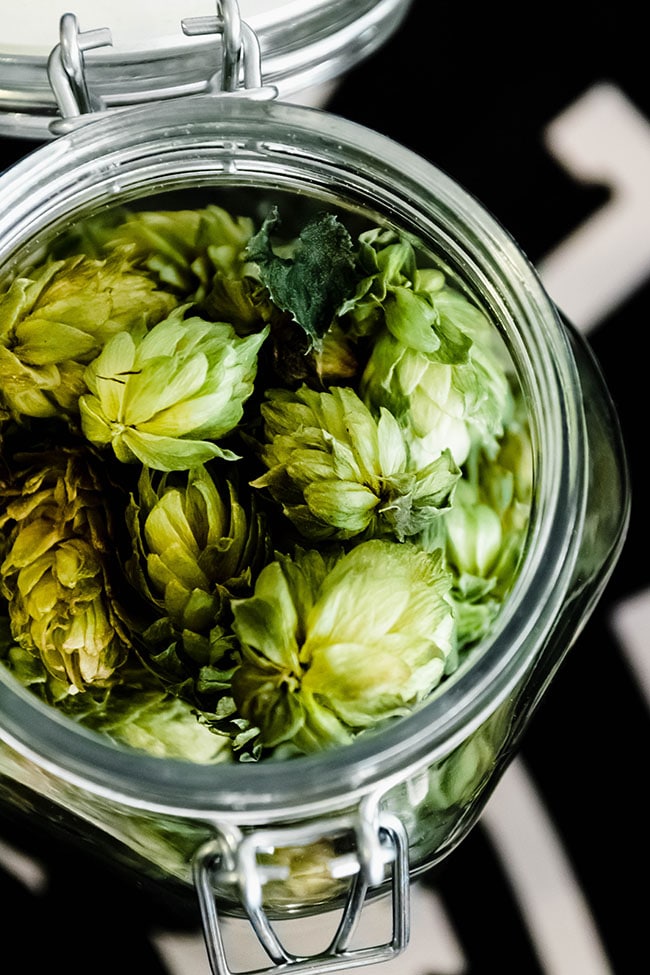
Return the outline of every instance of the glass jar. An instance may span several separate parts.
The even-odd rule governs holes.
[[[222,915],[248,917],[273,966],[314,974],[392,958],[409,940],[409,880],[446,857],[473,827],[514,753],[534,709],[605,587],[622,547],[629,516],[628,476],[617,416],[596,362],[586,344],[550,300],[524,253],[484,207],[442,171],[384,136],[314,108],[235,92],[187,97],[180,112],[171,100],[101,114],[33,152],[0,177],[0,286],[42,255],[54,237],[81,218],[112,206],[167,198],[255,202],[259,194],[283,200],[294,209],[329,208],[363,216],[413,238],[497,325],[513,360],[530,414],[534,473],[534,499],[523,561],[514,586],[489,635],[458,670],[417,711],[377,733],[334,750],[281,762],[207,766],[144,754],[90,732],[39,701],[0,667],[0,772],[4,805],[41,821],[58,834],[75,838],[134,876],[199,899],[211,966],[218,975],[230,971],[221,931]],[[336,909],[343,911],[340,927],[326,950],[307,958],[294,955],[279,942],[271,921]],[[394,928],[385,945],[351,948],[352,931],[368,898],[392,896]]]

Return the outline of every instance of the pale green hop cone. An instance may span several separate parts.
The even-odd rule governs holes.
[[[284,752],[312,752],[351,741],[357,734],[411,712],[438,685],[455,642],[453,606],[450,597],[451,579],[439,551],[428,555],[411,544],[374,540],[360,543],[338,559],[312,550],[297,553],[295,560],[281,555],[261,571],[252,597],[234,602],[234,627],[241,644],[242,662],[233,675],[233,696],[241,714],[259,730],[262,743],[267,749],[281,746]]]
[[[135,270],[126,256],[118,254],[101,261],[79,256],[45,264],[24,276],[16,278],[0,299],[0,417],[51,417],[60,414],[76,414],[79,395],[86,390],[82,377],[85,365],[98,355],[109,338],[119,332],[152,326],[166,317],[178,303],[178,299],[157,287],[155,282],[148,274]]]
[[[402,431],[390,411],[381,409],[377,420],[352,388],[332,387],[328,392],[318,392],[303,386],[296,391],[270,390],[261,408],[266,441],[260,453],[268,471],[252,482],[256,488],[267,488],[289,519],[305,538],[346,540],[364,533],[375,536],[388,534],[401,540],[421,530],[428,520],[436,517],[449,506],[460,472],[449,453],[445,452],[424,468],[413,467]]]
[[[252,393],[257,367],[258,352],[268,333],[268,328],[240,339],[229,324],[208,322],[198,317],[183,318],[185,307],[180,307],[144,335],[118,334],[107,343],[99,357],[87,367],[84,376],[89,391],[80,398],[81,423],[83,432],[90,442],[101,447],[111,447],[119,461],[127,463],[137,462],[156,470],[166,471],[191,469],[215,457],[233,460],[237,455],[217,442],[233,431],[243,416],[244,403]]]

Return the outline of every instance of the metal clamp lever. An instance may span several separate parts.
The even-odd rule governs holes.
[[[67,13],[60,18],[60,42],[51,51],[47,66],[49,82],[55,96],[61,115],[65,119],[78,118],[83,115],[103,110],[105,106],[100,99],[91,96],[87,86],[84,59],[84,51],[112,45],[112,36],[110,30],[105,28],[81,32],[75,14]]]
[[[241,19],[237,0],[217,0],[217,17],[188,18],[181,21],[181,27],[186,36],[200,36],[208,34],[219,34],[222,38],[222,68],[208,80],[209,90],[232,94],[244,93],[257,99],[274,98],[277,94],[277,89],[272,86],[262,86],[261,53],[258,38],[254,30]]]
[[[365,860],[363,849],[368,839],[367,830],[357,849],[358,860],[353,864],[348,854],[343,866],[332,861],[332,875],[341,877],[342,872],[353,877],[336,933],[326,949],[310,956],[292,954],[282,945],[262,906],[262,884],[270,879],[277,879],[277,868],[267,867],[265,872],[256,859],[256,853],[315,841],[314,828],[265,830],[243,836],[234,850],[230,841],[211,840],[198,850],[194,860],[194,879],[199,901],[206,947],[213,975],[235,975],[228,963],[215,896],[215,885],[227,883],[238,885],[241,901],[256,936],[274,965],[246,973],[239,971],[237,975],[299,975],[325,975],[392,959],[407,947],[409,936],[409,895],[408,842],[402,822],[392,815],[381,813],[378,818],[376,845],[384,862],[392,864],[391,886],[392,894],[392,931],[390,940],[383,944],[357,948],[349,947],[363,909],[369,887],[368,873],[374,870]],[[377,851],[372,853],[376,864]]]
[[[202,83],[204,87],[197,89],[196,84],[177,89],[176,97],[182,97],[199,92],[232,96],[244,95],[255,100],[267,100],[277,96],[277,87],[262,85],[261,56],[258,38],[250,26],[241,20],[237,0],[217,0],[217,17],[189,18],[181,22],[181,27],[186,36],[217,34],[222,37],[222,65],[220,71]],[[75,14],[67,13],[60,18],[60,42],[52,49],[48,61],[48,79],[59,109],[59,116],[49,126],[54,135],[64,134],[100,114],[116,110],[108,108],[103,99],[91,94],[88,88],[84,55],[86,51],[113,45],[111,31],[105,28],[81,32]]]

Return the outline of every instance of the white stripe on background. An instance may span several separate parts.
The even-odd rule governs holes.
[[[45,892],[47,885],[47,875],[40,863],[33,856],[27,856],[8,844],[0,840],[0,864],[2,868],[12,875],[34,894],[41,894]]]
[[[551,821],[521,761],[517,758],[507,770],[487,805],[482,821],[500,857],[504,870],[509,878],[530,935],[546,975],[613,975],[588,907]],[[498,935],[507,939],[507,932],[502,930]]]
[[[593,328],[647,280],[650,274],[650,122],[615,85],[602,83],[594,86],[549,124],[545,133],[546,148],[578,182],[606,185],[611,191],[611,199],[544,259],[537,264],[549,295],[575,326],[585,332]]]
[[[611,623],[618,641],[648,706],[650,707],[650,590],[647,589],[618,603],[611,613]]]

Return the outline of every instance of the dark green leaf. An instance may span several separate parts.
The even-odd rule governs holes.
[[[280,255],[273,250],[271,235],[280,221],[275,207],[263,224],[261,229],[249,242],[247,250],[248,259],[258,264],[262,280],[268,289],[273,301],[284,311],[289,312],[308,335],[311,345],[320,350],[322,339],[342,303],[353,294],[360,276],[357,271],[354,246],[348,231],[333,214],[324,214],[309,222],[302,230],[289,256]]]

